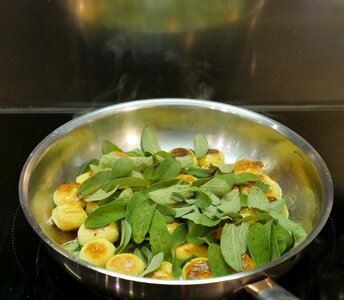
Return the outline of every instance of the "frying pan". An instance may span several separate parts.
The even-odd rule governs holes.
[[[114,297],[129,299],[227,299],[243,289],[261,299],[295,299],[295,297],[276,284],[274,280],[290,270],[302,255],[306,247],[319,233],[328,219],[333,204],[333,185],[327,166],[311,145],[293,131],[275,121],[257,113],[241,108],[217,102],[187,99],[153,99],[123,103],[103,108],[78,117],[58,128],[45,138],[31,153],[22,170],[19,185],[20,202],[26,218],[56,261],[61,264],[66,271],[92,289]],[[252,270],[216,278],[197,280],[161,280],[124,275],[93,266],[67,253],[58,245],[73,238],[72,234],[59,231],[48,222],[54,205],[52,195],[57,186],[64,182],[72,182],[85,162],[100,155],[100,145],[103,140],[110,140],[125,150],[140,147],[140,135],[145,125],[154,128],[161,148],[167,150],[180,146],[192,148],[193,137],[200,132],[206,136],[211,147],[221,149],[227,162],[233,162],[239,159],[246,158],[263,161],[267,173],[279,182],[288,206],[290,218],[304,227],[308,234],[307,238],[296,247],[272,262]]]

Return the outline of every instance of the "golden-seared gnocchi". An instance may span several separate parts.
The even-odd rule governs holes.
[[[53,195],[53,200],[56,206],[65,205],[80,207],[84,207],[86,204],[83,200],[79,198],[77,193],[80,185],[79,183],[64,183],[59,186],[55,191]]]
[[[52,219],[54,223],[60,230],[65,231],[71,231],[76,230],[83,224],[87,217],[87,215],[84,209],[80,207],[76,206],[62,205],[60,205],[55,207],[52,211]]]
[[[211,278],[212,274],[211,270],[209,266],[208,259],[203,257],[199,257],[201,258],[195,258],[191,260],[185,264],[182,270],[182,278],[187,280],[202,279]]]
[[[176,228],[180,225],[180,222],[176,220],[172,222],[166,224],[168,232],[171,234],[173,233]]]
[[[101,239],[96,239],[89,242],[84,245],[83,246],[80,251],[79,258],[89,263],[99,267],[105,267],[107,262],[109,258],[113,256],[115,251],[115,247],[112,243],[107,240],[103,238],[99,238]]]
[[[188,183],[192,184],[197,178],[194,176],[186,174],[180,174],[175,177],[178,179],[180,179]]]
[[[113,256],[109,258],[106,264],[106,269],[120,273],[136,276],[137,276],[144,272],[145,266],[143,262],[140,258],[133,254],[129,253],[122,253]]]
[[[93,176],[93,172],[89,171],[86,172],[76,177],[76,183],[81,184],[88,179]]]
[[[224,157],[221,151],[217,149],[209,149],[207,153],[205,155],[198,159],[198,165],[203,168],[208,168],[213,165],[220,165],[224,164]]]
[[[277,182],[268,176],[263,174],[260,176],[261,181],[268,185],[269,187],[267,191],[265,193],[268,198],[273,201],[273,200],[277,200],[282,198],[282,190]]]
[[[88,215],[92,213],[97,207],[98,206],[97,201],[89,201],[91,202],[87,202],[86,205],[85,210]]]
[[[163,261],[159,268],[152,272],[147,275],[147,277],[155,279],[169,280],[173,280],[172,265],[170,262],[164,261]]]
[[[242,264],[241,271],[245,271],[252,270],[254,268],[254,264],[250,256],[246,253],[245,252],[242,256]]]
[[[258,175],[262,174],[262,172],[264,165],[262,162],[258,161],[254,161],[250,159],[242,159],[237,161],[236,161],[234,165],[234,174],[245,173],[243,172],[252,173]]]
[[[103,238],[107,240],[112,243],[116,242],[118,240],[119,234],[119,228],[117,222],[113,222],[103,227],[97,228],[86,228],[84,224],[81,225],[78,231],[77,236],[79,242],[81,246],[82,246],[89,242],[90,241],[95,240],[93,239]]]
[[[191,157],[193,161],[193,165],[196,166],[198,165],[198,160],[195,155],[194,152],[186,148],[175,148],[170,151],[170,152],[173,156],[180,157],[190,156]]]
[[[204,244],[198,245],[193,244],[188,242],[184,242],[176,247],[175,250],[175,255],[177,259],[183,261],[191,257],[192,256],[203,257],[207,257],[207,248]]]

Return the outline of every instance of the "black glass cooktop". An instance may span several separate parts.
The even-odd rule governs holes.
[[[0,151],[1,163],[0,230],[0,299],[6,300],[11,299],[32,299],[36,300],[43,299],[106,299],[105,295],[97,294],[90,290],[64,271],[51,257],[27,222],[20,207],[17,189],[17,185],[20,172],[25,160],[34,147],[49,133],[63,123],[74,116],[66,114],[57,114],[1,115],[0,120],[1,144]],[[329,220],[320,234],[307,249],[304,256],[291,271],[278,280],[278,283],[302,299],[344,299],[344,239],[343,204],[342,199],[335,199],[335,205]],[[239,293],[236,299],[252,299],[247,294]]]

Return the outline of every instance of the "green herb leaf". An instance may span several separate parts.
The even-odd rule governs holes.
[[[81,198],[83,198],[99,189],[105,184],[107,184],[113,180],[113,175],[111,171],[104,171],[94,175],[83,182],[80,186],[78,190],[78,193]]]
[[[264,211],[269,211],[270,207],[270,203],[268,199],[264,193],[259,187],[253,186],[249,189],[248,193],[247,204],[249,208],[255,208]]]
[[[163,261],[164,257],[163,251],[153,256],[149,264],[142,274],[139,276],[142,276],[143,277],[159,268]]]
[[[220,197],[224,196],[228,191],[229,193],[229,187],[227,183],[223,180],[215,177],[204,184],[200,187],[201,191],[206,192],[212,193],[217,196]]]
[[[143,193],[137,192],[135,192],[129,200],[128,199],[126,214],[125,213],[125,218],[127,222],[132,223],[132,220],[133,214],[137,206],[139,206],[141,202],[145,201],[146,197]]]
[[[154,154],[160,151],[161,151],[161,149],[154,131],[153,129],[147,126],[143,129],[141,136],[141,147],[144,152],[147,152],[153,155]]]
[[[283,210],[285,206],[285,201],[282,197],[282,199],[279,199],[271,202],[270,205],[270,211],[278,214],[282,212],[282,208]]]
[[[235,174],[234,177],[234,184],[237,185],[259,180],[259,176],[257,175],[256,174],[243,172],[244,173]]]
[[[160,181],[169,180],[175,178],[180,172],[181,168],[181,164],[174,156],[170,155],[169,155],[161,162],[157,168],[156,175],[156,181]]]
[[[292,233],[294,237],[295,241],[295,246],[299,244],[305,240],[307,236],[306,232],[301,225],[300,225],[285,217],[280,215],[273,212],[270,212],[271,216],[276,220],[277,220],[280,225],[288,231]]]
[[[258,182],[255,182],[254,186],[259,187],[262,191],[263,192],[265,193],[269,188],[270,186],[267,184],[261,181],[256,181]]]
[[[126,177],[130,175],[135,166],[134,162],[129,158],[127,157],[121,157],[113,162],[112,167],[113,177],[115,178]]]
[[[225,174],[230,173],[234,170],[235,167],[234,164],[220,164],[222,165],[218,165],[217,167],[221,172]]]
[[[183,185],[185,184],[181,185],[173,185],[173,186],[162,189],[156,190],[149,193],[149,197],[155,202],[159,204],[168,205],[177,203],[173,197],[173,194],[176,193],[181,195],[185,199],[191,197],[193,194],[191,190],[189,185]]]
[[[127,204],[126,201],[121,200],[117,200],[107,204],[103,205],[97,208],[86,218],[85,223],[84,223],[86,228],[96,228],[103,227],[111,223],[112,222],[117,221],[125,217]]]
[[[217,206],[218,208],[226,214],[229,213],[234,212],[236,213],[240,211],[241,207],[240,198],[240,194],[238,190],[232,190],[232,191],[224,195],[221,200],[221,204]]]
[[[188,155],[184,156],[175,157],[178,162],[179,160],[180,166],[181,164],[181,168],[186,168],[193,165],[194,162],[192,157]]]
[[[149,231],[150,237],[149,241],[153,255],[163,251],[165,260],[170,261],[172,260],[171,253],[172,242],[172,238],[167,229],[166,223],[164,218],[162,214],[157,210],[155,210]]]
[[[197,192],[195,197],[196,199],[195,206],[199,208],[205,208],[209,207],[212,203],[212,200],[208,194],[204,192],[200,191],[201,192]]]
[[[172,274],[173,278],[178,279],[182,276],[182,269],[183,261],[181,260],[176,259],[174,255],[174,258],[172,262]]]
[[[132,231],[130,223],[129,223],[124,219],[122,220],[121,221],[121,238],[119,246],[116,248],[115,253],[116,254],[122,253],[125,249],[126,247],[129,243],[132,235]]]
[[[200,167],[194,166],[190,166],[187,170],[187,174],[190,175],[200,178],[207,178],[211,177],[211,172],[210,174],[209,169],[205,169]]]
[[[196,209],[196,206],[192,205],[188,206],[178,207],[174,208],[175,212],[175,218],[179,218],[189,213],[195,209]]]
[[[78,174],[79,175],[83,174],[91,170],[90,167],[90,165],[97,165],[99,164],[99,160],[97,159],[92,159],[88,161],[80,171]]]
[[[199,134],[194,137],[193,143],[196,157],[199,158],[205,155],[208,151],[208,142],[205,136],[201,134]]]
[[[210,268],[214,277],[224,276],[230,274],[230,269],[228,265],[226,263],[222,255],[221,249],[219,245],[213,243],[209,245],[208,250],[208,260]]]
[[[246,249],[246,236],[249,226],[246,222],[238,226],[228,223],[223,226],[220,243],[221,252],[226,263],[236,271],[238,272],[241,270],[242,262],[241,256],[245,253]]]
[[[274,224],[273,222],[272,226],[271,235],[271,258],[270,256],[271,261],[279,257],[286,251],[290,249],[293,245],[293,238],[290,233],[279,224]]]
[[[133,239],[135,243],[139,244],[144,241],[145,238],[150,226],[154,213],[156,209],[156,203],[153,202],[149,199],[145,199],[147,200],[142,201],[136,208],[132,216],[132,224],[131,222],[132,227]]]
[[[186,241],[186,237],[188,233],[188,231],[186,223],[182,223],[176,227],[172,234],[172,244],[173,246],[177,246],[177,245],[181,244]]]
[[[106,199],[112,195],[117,191],[118,187],[117,185],[116,187],[108,192],[107,192],[102,189],[100,189],[91,194],[88,195],[83,198],[83,199],[85,202],[98,201]]]
[[[254,223],[250,228],[247,234],[247,246],[252,259],[255,266],[257,267],[270,262],[271,252],[271,231],[272,221],[269,221],[264,224],[258,223]]]
[[[122,150],[116,145],[110,141],[106,140],[105,139],[102,143],[102,153],[105,154],[109,153],[113,151],[117,151],[122,152],[124,151]]]
[[[186,237],[186,240],[190,243],[197,245],[203,244],[205,240],[205,238],[213,229],[213,228],[201,225],[202,224],[193,224],[189,232]]]
[[[79,255],[81,248],[81,244],[80,246],[79,242],[77,238],[76,239],[69,241],[61,245],[62,248],[69,253],[75,256],[79,256]]]

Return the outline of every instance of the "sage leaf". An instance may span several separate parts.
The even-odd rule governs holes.
[[[243,184],[246,183],[253,181],[259,181],[259,176],[257,175],[256,174],[243,172],[244,173],[235,174],[234,177],[234,184],[237,185]]]
[[[270,209],[270,202],[264,193],[259,187],[253,186],[248,190],[247,204],[249,208],[255,208],[264,211],[269,211]]]
[[[166,223],[162,214],[157,210],[155,210],[149,231],[150,236],[149,241],[153,255],[163,251],[165,260],[170,261],[172,260],[171,252],[172,242],[172,238],[167,229]]]
[[[229,187],[227,183],[223,180],[215,177],[216,178],[213,178],[204,184],[200,187],[201,191],[206,192],[212,193],[217,196],[220,197],[224,196],[228,191],[229,193]]]
[[[283,216],[279,214],[273,213],[275,212],[270,212],[270,215],[276,220],[277,220],[280,225],[288,231],[292,233],[295,240],[295,245],[293,246],[296,246],[302,242],[306,239],[307,235],[306,231],[304,230],[302,226]]]
[[[151,127],[147,126],[143,129],[141,136],[141,147],[144,152],[147,152],[153,155],[154,154],[160,151],[161,151],[161,149],[154,131]]]
[[[293,239],[290,233],[279,224],[274,224],[273,222],[271,232],[271,254],[270,259],[271,261],[279,257],[286,251],[290,249],[293,245]]]
[[[153,254],[150,250],[150,249],[144,246],[144,247],[141,248],[141,251],[145,257],[148,263],[149,264],[154,255]]]
[[[123,252],[130,241],[132,236],[132,231],[130,223],[124,219],[122,220],[121,221],[121,238],[120,243],[116,249],[114,254],[118,254]]]
[[[201,225],[202,224],[193,224],[188,233],[186,237],[186,240],[190,243],[197,245],[203,244],[205,240],[205,238],[212,230],[213,232],[213,228]]]
[[[139,206],[141,202],[145,201],[147,199],[143,194],[139,192],[135,192],[132,196],[128,201],[127,206],[125,217],[126,221],[130,223],[132,223],[132,220],[133,214],[137,206]]]
[[[181,260],[176,259],[175,255],[174,258],[172,262],[172,274],[173,278],[178,279],[182,276],[182,269],[183,261]]]
[[[238,226],[230,223],[226,223],[223,228],[220,240],[220,244],[221,252],[226,263],[236,271],[239,272],[242,266],[242,254],[244,254],[246,250],[246,236],[249,226],[246,222]]]
[[[197,158],[200,158],[206,154],[207,154],[208,150],[208,142],[205,136],[201,134],[197,134],[194,138],[193,142],[195,154]]]
[[[195,197],[196,199],[195,206],[199,208],[205,208],[209,207],[212,203],[212,200],[208,194],[204,192],[200,191],[201,192],[197,192]]]
[[[271,232],[272,220],[264,224],[258,223],[254,223],[250,228],[247,234],[247,246],[252,259],[255,266],[257,267],[270,262],[271,252]]]
[[[240,211],[241,207],[240,198],[240,194],[238,190],[232,190],[232,191],[224,195],[221,200],[221,204],[216,207],[225,213],[225,214],[233,212],[236,213]]]
[[[113,177],[115,178],[126,177],[130,175],[135,166],[134,162],[129,158],[127,157],[121,157],[113,162],[112,167]]]
[[[83,198],[88,195],[95,192],[95,191],[99,189],[105,184],[107,184],[113,180],[113,175],[111,171],[104,171],[94,175],[83,182],[80,186],[78,190],[78,193],[81,198]]]
[[[79,241],[77,238],[75,239],[62,244],[61,247],[66,251],[71,254],[75,256],[79,256],[79,255],[81,248],[81,244],[80,246]]]
[[[172,179],[176,177],[180,172],[181,168],[181,164],[174,156],[170,155],[169,155],[161,162],[157,168],[155,181],[162,181]]]
[[[112,202],[108,204],[103,205],[95,209],[86,219],[84,223],[86,228],[98,228],[103,227],[111,223],[112,222],[117,221],[125,217],[127,204],[126,201],[121,200],[117,200]]]
[[[106,199],[112,195],[117,191],[118,187],[117,185],[114,189],[108,192],[104,191],[103,189],[99,189],[93,193],[86,196],[83,199],[85,202],[98,201]]]
[[[181,166],[181,168],[186,168],[193,165],[194,161],[192,157],[188,155],[184,156],[175,157],[178,162],[179,160],[179,162]]]
[[[282,209],[284,209],[285,205],[285,199],[282,198],[271,202],[270,205],[270,212],[273,212],[278,214],[281,213]]]
[[[187,198],[191,197],[193,194],[191,190],[189,185],[175,185],[163,189],[159,189],[151,192],[148,194],[152,201],[157,202],[155,203],[166,205],[175,204],[176,202],[173,197],[173,193],[177,193],[183,196],[181,197]]]
[[[179,218],[189,213],[195,209],[196,209],[196,206],[192,205],[188,206],[186,206],[174,208],[175,214],[175,218]]]
[[[106,140],[104,140],[101,145],[103,155],[104,154],[106,154],[114,151],[123,152],[123,150],[116,145],[110,141]]]
[[[152,257],[149,264],[142,274],[139,276],[142,276],[143,277],[159,268],[163,261],[164,257],[164,256],[163,252],[159,252],[161,253],[158,253]]]
[[[214,277],[224,276],[230,274],[230,269],[223,258],[220,246],[214,243],[213,243],[209,245],[208,250],[208,260],[210,268]]]
[[[209,169],[205,169],[200,167],[194,166],[189,166],[191,167],[187,168],[187,174],[190,175],[194,176],[198,178],[207,178],[211,177],[211,172],[210,174]]]
[[[270,186],[267,184],[261,181],[256,181],[258,182],[255,182],[254,186],[259,187],[262,191],[264,193],[268,190]]]
[[[217,168],[223,173],[228,174],[226,173],[231,173],[234,169],[235,168],[234,164],[220,164],[222,165],[218,165]]]
[[[186,241],[186,237],[188,233],[188,229],[186,223],[182,223],[176,227],[172,234],[172,245],[175,246],[179,245]]]
[[[142,201],[136,208],[132,216],[131,224],[132,228],[133,239],[135,243],[139,244],[143,242],[149,229],[154,213],[156,209],[156,203],[153,202],[149,199],[145,199],[147,200]]]
[[[99,164],[99,160],[97,159],[92,159],[87,162],[86,163],[82,169],[78,172],[78,175],[80,175],[85,173],[91,170],[90,165],[97,165]]]

